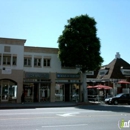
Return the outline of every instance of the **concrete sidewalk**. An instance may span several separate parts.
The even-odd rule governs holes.
[[[17,103],[0,103],[0,109],[13,109],[28,108],[38,108],[53,107],[71,107],[79,105],[78,103],[74,102],[42,102],[38,103],[23,103],[25,104]]]
[[[87,103],[81,102],[42,102],[38,103],[23,103],[25,104],[17,103],[0,103],[0,109],[17,109],[32,108],[46,108],[49,107],[47,108],[52,107],[72,107],[82,105],[98,105],[102,103],[98,102],[91,102]]]

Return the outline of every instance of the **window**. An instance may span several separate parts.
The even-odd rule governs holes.
[[[11,65],[11,55],[4,55],[3,58],[3,65]]]
[[[44,63],[44,67],[50,67],[50,59],[45,58],[44,61],[43,65]]]
[[[37,67],[35,66],[40,67],[41,65],[41,58],[34,58],[34,66]]]
[[[32,57],[24,57],[24,66],[31,66],[31,60],[32,62],[31,58]]]
[[[13,56],[12,63],[12,65],[16,65],[17,63],[17,56]]]
[[[4,52],[10,52],[10,46],[4,46]]]

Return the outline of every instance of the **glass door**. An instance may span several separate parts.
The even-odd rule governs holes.
[[[39,101],[41,102],[45,101],[49,101],[50,99],[50,91],[49,86],[46,86],[46,84],[41,84],[41,86],[39,88]]]

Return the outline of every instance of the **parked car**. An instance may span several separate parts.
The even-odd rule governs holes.
[[[108,98],[105,99],[105,103],[108,104],[115,104],[116,105],[120,103],[126,103],[130,105],[130,94],[120,93],[121,94],[117,94],[116,96]]]

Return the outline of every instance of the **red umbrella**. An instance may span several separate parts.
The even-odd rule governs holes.
[[[87,86],[87,88],[96,88],[93,86]]]
[[[111,89],[113,88],[105,85],[97,85],[93,87],[96,87],[94,88],[101,89]]]
[[[130,82],[123,80],[122,80],[117,83],[121,84],[130,84]]]

